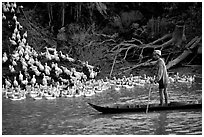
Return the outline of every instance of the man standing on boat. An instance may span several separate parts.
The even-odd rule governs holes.
[[[161,57],[161,51],[159,50],[154,50],[153,55],[153,59],[157,60],[156,61],[155,65],[157,69],[156,77],[154,82],[159,83],[159,89],[160,101],[160,105],[163,105],[163,94],[165,98],[165,103],[167,106],[168,102],[168,95],[167,90],[168,80],[168,76],[166,66],[164,61]]]

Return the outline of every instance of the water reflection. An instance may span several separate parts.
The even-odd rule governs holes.
[[[158,135],[162,135],[167,134],[166,129],[167,124],[168,126],[167,119],[167,112],[163,112],[159,113],[158,119],[156,123],[155,124],[156,129],[154,133],[154,134]]]

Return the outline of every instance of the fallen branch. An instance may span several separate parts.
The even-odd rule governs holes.
[[[156,63],[156,61],[150,61],[153,59],[151,59],[147,60],[147,61],[133,66],[133,67],[123,71],[126,72],[127,72],[133,69],[143,66],[148,66],[152,65]]]
[[[183,60],[190,54],[193,52],[191,50],[197,46],[201,39],[201,37],[197,39],[194,44],[192,44],[190,48],[188,48],[185,50],[184,51],[182,54],[175,59],[168,63],[167,65],[167,69],[172,68],[170,67],[174,66]]]
[[[172,33],[168,34],[167,34],[160,38],[148,44],[149,45],[153,45],[160,41],[161,41],[172,36]]]

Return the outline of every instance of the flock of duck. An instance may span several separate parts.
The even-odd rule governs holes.
[[[128,77],[124,76],[120,78],[113,77],[113,79],[105,78],[105,80],[101,79],[96,80],[97,72],[98,71],[94,71],[95,67],[85,62],[78,60],[81,64],[88,72],[81,71],[77,71],[75,67],[68,68],[60,64],[60,62],[65,62],[74,63],[77,61],[67,54],[65,54],[61,51],[57,51],[56,48],[51,48],[45,47],[45,52],[38,52],[32,47],[28,43],[27,39],[28,35],[27,31],[23,32],[23,28],[17,20],[15,13],[15,9],[17,8],[16,3],[3,3],[3,12],[8,12],[10,11],[13,15],[12,21],[14,22],[15,28],[12,34],[11,38],[9,38],[10,44],[14,49],[13,52],[8,55],[4,51],[2,61],[3,65],[8,63],[9,72],[11,75],[10,77],[6,76],[3,77],[4,80],[2,89],[4,97],[14,101],[17,100],[21,100],[25,99],[29,97],[35,100],[43,99],[44,98],[48,100],[57,98],[62,97],[68,98],[69,97],[78,97],[82,96],[86,97],[95,95],[97,93],[105,91],[108,89],[113,88],[117,90],[124,88],[130,89],[136,86],[145,86],[146,84],[150,84],[150,79],[154,79],[151,77],[143,76],[135,76],[131,75]],[[178,73],[174,77],[170,77],[169,82],[194,82],[194,76],[187,76],[180,77]],[[6,17],[3,13],[3,20],[6,20]],[[20,8],[24,8],[21,5]]]

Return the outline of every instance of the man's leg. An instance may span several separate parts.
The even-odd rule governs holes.
[[[160,101],[160,105],[163,105],[163,89],[159,89]]]
[[[167,106],[168,102],[168,97],[167,88],[164,88],[164,89],[163,93],[164,91],[165,103]]]

